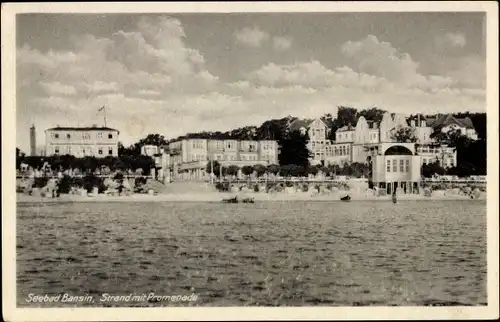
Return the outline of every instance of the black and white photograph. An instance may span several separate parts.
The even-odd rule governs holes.
[[[22,320],[58,320],[58,310],[81,320],[90,319],[79,309],[98,309],[123,319],[169,319],[168,310],[182,310],[183,319],[224,319],[226,308],[230,319],[252,318],[252,309],[264,309],[253,318],[279,317],[277,309],[294,308],[299,313],[283,316],[339,318],[336,309],[344,309],[344,319],[363,310],[365,319],[397,317],[396,309],[408,308],[408,317],[447,318],[498,317],[498,4],[494,2],[427,3],[427,11],[391,2],[371,3],[312,3],[325,10],[308,10],[306,3],[273,3],[231,7],[229,3],[178,3],[174,10],[163,4],[102,4],[57,4],[7,5],[2,7],[2,21],[9,14],[10,27],[2,26],[2,37],[11,40],[8,58],[2,42],[2,68],[2,128],[2,132],[3,203],[3,266],[12,287],[2,298],[11,304],[11,322],[30,309],[53,309],[54,316],[36,310]],[[133,316],[145,308],[159,310],[163,314]]]

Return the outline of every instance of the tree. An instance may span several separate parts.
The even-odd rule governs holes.
[[[364,110],[361,110],[358,114],[358,119],[362,116],[368,121],[372,121],[378,123],[382,121],[383,116],[387,111],[380,109],[376,107],[372,107],[372,108]]]
[[[359,117],[357,109],[352,107],[343,106],[339,106],[338,108],[337,119],[336,118],[338,128],[342,127],[349,124],[354,125],[356,124]]]
[[[451,168],[447,170],[447,174],[450,175],[461,177],[467,177],[476,174],[477,172],[473,164],[465,162],[466,163],[461,163],[456,166]]]
[[[282,142],[281,151],[279,158],[280,165],[288,165],[293,164],[299,166],[301,166],[306,169],[309,167],[309,158],[311,155],[309,149],[307,148],[307,144],[309,140],[307,133],[303,135],[298,131],[290,131],[287,136]]]
[[[215,176],[219,176],[220,175],[221,165],[218,161],[213,161],[209,161],[207,164],[206,168],[206,172],[210,174],[212,171],[213,169],[213,173]],[[213,162],[213,166],[212,163],[212,162]]]
[[[407,128],[401,128],[397,130],[392,133],[392,139],[400,143],[414,143],[418,140],[417,139],[415,135],[414,129],[409,127],[405,127]]]
[[[243,166],[241,169],[242,173],[246,176],[248,176],[252,174],[254,170],[255,169],[251,166]]]
[[[253,169],[256,173],[257,177],[261,177],[263,175],[267,172],[267,170],[266,166],[259,164],[257,164],[253,166]]]
[[[141,149],[144,145],[148,145],[161,146],[168,144],[163,135],[157,134],[148,134],[145,138],[141,139],[127,148],[126,149],[120,141],[118,147],[118,151],[119,155],[133,155],[137,156],[141,154]]]
[[[332,121],[330,130],[328,138],[331,140],[335,140],[335,135],[337,130],[342,127],[348,125],[356,125],[358,118],[358,112],[356,108],[345,106],[338,106],[337,118]]]
[[[421,168],[421,175],[427,178],[429,178],[433,176],[434,175],[444,175],[447,171],[440,165],[438,161],[428,164],[424,164]]]
[[[289,164],[287,165],[281,166],[280,171],[280,175],[286,177],[295,177],[304,176],[306,175],[306,171],[304,167],[302,166],[297,165],[293,164]]]
[[[317,175],[319,171],[318,168],[319,167],[314,166],[313,167],[309,167],[307,171],[307,173],[313,175]]]
[[[238,166],[234,165],[229,165],[231,166],[227,167],[226,171],[225,171],[227,175],[231,176],[235,176],[238,175],[238,172],[240,168]]]
[[[275,176],[280,170],[280,166],[275,164],[272,164],[267,166],[267,172],[270,173],[274,174]]]
[[[24,153],[18,148],[16,148],[16,169],[20,169],[21,163],[23,163],[25,157],[25,153]]]

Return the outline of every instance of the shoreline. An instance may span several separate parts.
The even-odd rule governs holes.
[[[236,196],[240,199],[247,198],[253,198],[255,202],[292,201],[305,201],[316,202],[323,201],[335,202],[333,201],[342,202],[340,198],[347,194],[313,195],[302,193],[290,194],[278,193],[274,194],[262,193],[181,193],[152,195],[142,194],[134,194],[126,196],[109,196],[103,195],[91,196],[63,195],[57,198],[36,197],[18,193],[16,196],[16,202],[29,203],[47,203],[70,202],[220,202],[224,199],[228,198],[232,198]],[[470,196],[460,195],[439,195],[428,197],[421,195],[401,195],[397,197],[397,201],[421,201],[425,200],[434,201],[449,200],[453,201],[466,200],[486,200],[486,194],[483,193],[479,198],[471,199]],[[393,196],[376,196],[350,192],[351,202],[360,201],[391,201]]]

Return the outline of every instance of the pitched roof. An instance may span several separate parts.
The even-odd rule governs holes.
[[[336,130],[338,131],[335,132],[339,132],[352,131],[354,130],[354,127],[350,124],[347,125],[342,127]]]
[[[303,127],[307,129],[311,124],[314,120],[307,119],[301,120],[302,119],[297,119],[290,123],[290,129],[293,130],[299,130]]]
[[[468,117],[464,117],[466,118],[457,118],[457,120],[461,123],[468,129],[474,129],[474,126],[471,119]]]
[[[64,127],[56,126],[58,127],[49,128],[46,130],[61,131],[107,131],[111,131],[120,132],[117,130],[112,128],[106,127]]]
[[[463,118],[456,118],[451,114],[444,114],[446,115],[442,115],[435,119],[427,119],[428,123],[429,121],[429,126],[434,127],[442,126],[455,125],[472,129],[474,128],[473,124],[470,118],[469,117]]]

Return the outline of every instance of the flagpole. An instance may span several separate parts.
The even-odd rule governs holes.
[[[106,107],[104,104],[103,108],[104,114],[104,126],[107,127],[106,116]]]

